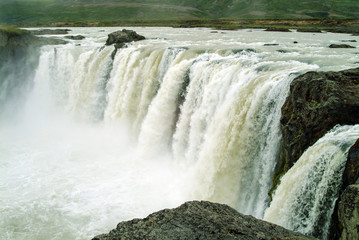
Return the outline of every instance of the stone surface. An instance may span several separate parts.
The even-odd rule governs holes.
[[[124,44],[128,42],[144,40],[145,38],[145,37],[136,33],[135,31],[123,29],[122,31],[117,31],[109,34],[106,43],[106,45],[110,45],[115,44],[116,49],[117,48],[120,48],[124,46]]]
[[[328,47],[331,48],[354,48],[356,47],[346,44],[332,44]]]
[[[278,28],[274,27],[270,27],[268,28],[264,31],[268,31],[283,32],[290,32],[290,30],[286,28]]]
[[[343,175],[343,188],[345,188],[349,185],[355,184],[359,177],[359,138],[354,145],[349,150],[346,164],[345,169]]]
[[[282,107],[281,128],[283,139],[283,146],[279,165],[280,171],[285,172],[295,163],[306,149],[314,143],[337,124],[347,124],[351,125],[359,123],[359,68],[335,72],[309,72],[294,79],[291,84],[289,96]]]
[[[104,234],[94,237],[93,240],[123,240],[128,239],[155,240],[207,240],[224,239],[228,240],[243,239],[249,240],[284,239],[314,239],[267,222],[248,216],[238,213],[237,211],[226,205],[202,201],[193,201],[185,203],[179,207],[174,209],[167,209],[154,213],[143,219],[136,219],[129,221],[119,223],[116,229],[112,230],[108,234]]]
[[[340,226],[341,224],[342,231],[340,239],[344,240],[348,240],[359,239],[359,185],[349,185],[346,189],[341,196],[341,199],[339,203],[339,211],[338,211]]]
[[[81,40],[85,38],[84,36],[80,35],[73,35],[69,36],[66,36],[65,38],[73,40]]]

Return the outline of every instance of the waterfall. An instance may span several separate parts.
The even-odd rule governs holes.
[[[270,206],[265,212],[264,219],[292,230],[326,239],[328,231],[331,217],[341,184],[341,179],[349,149],[359,137],[359,125],[354,126],[337,126],[335,127],[306,151],[289,171],[282,177],[281,182],[276,191]]]
[[[0,239],[85,239],[110,229],[119,221],[145,216],[153,211],[176,206],[188,200],[207,200],[228,204],[240,212],[275,222],[286,227],[305,233],[315,233],[327,223],[335,190],[324,190],[338,185],[334,177],[328,186],[321,178],[331,175],[325,164],[329,164],[340,175],[343,160],[327,161],[344,155],[357,133],[357,127],[338,127],[321,140],[322,148],[302,157],[311,156],[316,159],[304,164],[302,158],[283,179],[270,206],[268,192],[271,188],[274,169],[279,156],[281,140],[280,124],[281,108],[288,94],[291,81],[300,74],[310,70],[342,69],[354,62],[353,55],[329,52],[327,46],[333,35],[315,35],[315,41],[306,41],[302,35],[297,34],[299,44],[292,44],[293,33],[278,33],[279,50],[275,45],[268,47],[263,43],[273,42],[272,35],[262,31],[231,31],[212,33],[210,29],[165,29],[139,28],[149,36],[147,40],[128,44],[113,55],[114,46],[103,46],[108,32],[114,29],[76,28],[72,31],[86,35],[85,41],[74,40],[63,46],[43,46],[38,59],[39,65],[23,78],[11,83],[21,91],[11,91],[11,99],[22,103],[21,107],[16,107],[17,114],[11,115],[1,111],[0,137],[0,219]],[[8,99],[7,88],[0,90],[0,100],[4,100],[8,110],[14,106]],[[319,193],[326,196],[327,211],[322,210]],[[302,180],[286,180],[297,173]],[[310,183],[318,183],[320,190],[313,190]],[[323,175],[307,175],[314,171]],[[326,138],[333,139],[325,145]],[[348,65],[337,65],[341,61]],[[324,224],[318,218],[326,219]],[[335,151],[337,155],[327,155]]]

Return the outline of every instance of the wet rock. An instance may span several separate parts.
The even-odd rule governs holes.
[[[337,124],[349,124],[351,125],[359,123],[359,68],[335,72],[308,72],[300,76],[295,78],[291,84],[289,96],[287,97],[286,101],[282,107],[282,114],[280,123],[283,137],[283,144],[281,156],[276,175],[286,172],[299,158],[306,149],[314,143]]]
[[[354,48],[356,47],[346,44],[332,44],[328,47],[331,48]]]
[[[70,36],[66,36],[65,38],[73,40],[81,40],[85,39],[85,37],[81,35],[72,35]]]
[[[119,223],[116,228],[112,230],[107,234],[102,234],[93,238],[93,240],[123,240],[127,239],[160,240],[207,240],[226,239],[230,240],[241,239],[251,240],[282,239],[314,239],[273,224],[252,217],[241,214],[227,205],[202,201],[194,201],[185,203],[179,207],[174,209],[167,209],[154,213],[143,219],[136,219],[129,221]]]
[[[278,46],[280,44],[265,44],[262,46]]]
[[[345,190],[341,196],[341,199],[339,203],[339,208],[338,212],[339,218],[339,222],[342,230],[340,238],[342,240],[348,240],[359,239],[359,185],[349,185]]]
[[[355,40],[341,40],[341,42],[358,42]]]
[[[146,39],[145,38],[145,37],[136,33],[135,31],[123,29],[122,31],[117,31],[109,34],[106,43],[106,45],[110,45],[115,44],[116,49],[117,48],[120,48],[124,46],[125,44],[126,43],[134,41],[138,41]]]

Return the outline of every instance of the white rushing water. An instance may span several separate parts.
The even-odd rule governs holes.
[[[359,137],[359,125],[353,126],[337,126],[335,127],[306,151],[289,171],[283,176],[269,208],[265,212],[264,219],[292,230],[320,237],[326,239],[330,221],[331,215],[333,211],[342,179],[341,179],[345,166],[347,154],[350,148]]]
[[[279,125],[281,107],[287,95],[291,80],[301,73],[311,70],[339,70],[354,67],[357,57],[355,49],[329,49],[328,44],[358,38],[343,34],[270,33],[258,30],[225,31],[214,33],[207,29],[132,28],[149,39],[127,45],[111,58],[113,46],[103,47],[107,34],[120,28],[73,28],[71,34],[83,34],[87,39],[60,46],[46,46],[42,48],[31,91],[22,97],[26,102],[16,116],[3,114],[0,117],[0,239],[86,239],[114,228],[119,221],[140,217],[163,208],[177,206],[187,200],[202,199],[229,204],[241,212],[262,218],[269,203],[268,192],[280,147],[281,135]],[[279,46],[263,46],[274,42]],[[308,225],[314,225],[313,220],[308,220]],[[15,103],[8,101],[8,107]]]

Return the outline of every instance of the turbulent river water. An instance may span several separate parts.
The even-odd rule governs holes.
[[[309,70],[340,70],[355,67],[358,60],[357,49],[329,49],[329,44],[359,38],[344,34],[322,33],[271,33],[260,30],[214,31],[209,29],[131,28],[148,39],[129,44],[112,58],[113,46],[104,46],[108,33],[122,28],[73,28],[70,34],[86,36],[84,40],[71,40],[67,45],[45,46],[41,49],[38,67],[34,71],[34,79],[20,81],[19,88],[27,88],[18,97],[7,99],[0,118],[0,239],[86,239],[114,228],[119,221],[145,216],[153,211],[177,206],[187,200],[202,199],[228,204],[243,213],[267,220],[304,233],[316,233],[318,218],[331,213],[332,209],[323,209],[335,200],[335,196],[329,196],[326,204],[319,201],[330,186],[337,186],[347,150],[359,136],[358,126],[338,126],[315,144],[284,177],[271,204],[268,196],[273,173],[280,149],[281,137],[279,125],[281,107],[288,93],[291,79]],[[310,172],[314,165],[321,171]],[[337,174],[330,179],[331,171]],[[325,230],[318,235],[326,236]],[[299,210],[310,212],[309,216]]]

